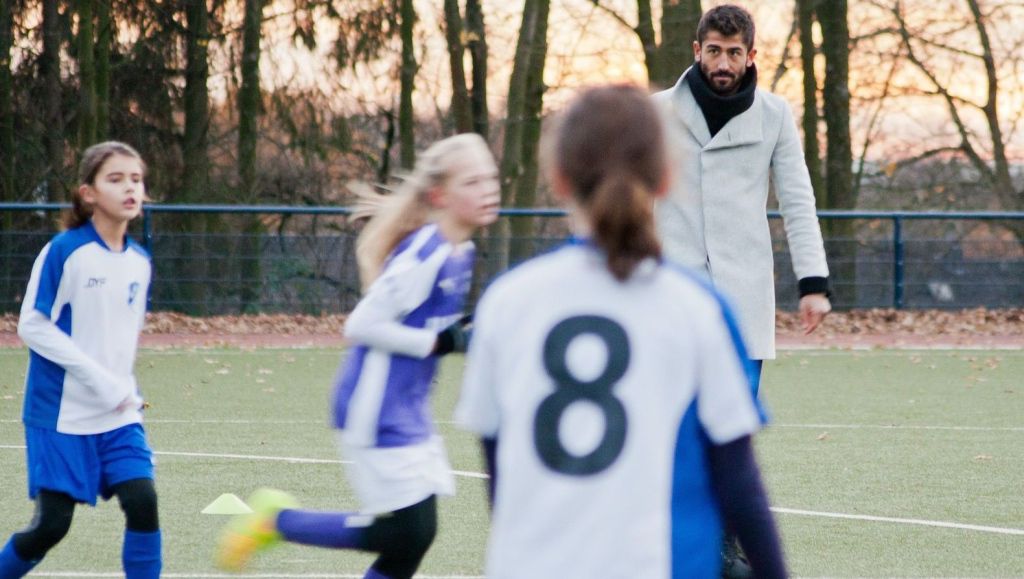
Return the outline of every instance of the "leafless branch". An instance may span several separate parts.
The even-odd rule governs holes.
[[[609,7],[601,3],[600,0],[591,0],[591,3],[598,9],[610,16],[614,20],[631,31],[636,31],[636,26],[630,23],[620,14]]]
[[[902,3],[898,0],[890,9],[897,22],[903,42],[904,49],[909,60],[921,73],[925,75],[945,101],[951,117],[961,139],[961,148],[978,171],[985,175],[990,181],[995,182],[995,176],[990,168],[981,157],[970,140],[970,132],[963,120],[956,105],[956,100],[940,82],[932,70],[928,68],[915,52],[911,40],[911,36],[902,13]]]
[[[795,3],[793,14],[791,27],[785,41],[783,51],[778,66],[775,71],[770,87],[770,92],[775,92],[777,85],[788,70],[788,62],[790,54],[790,49],[793,43],[793,39],[797,36],[799,25],[799,3]]]
[[[946,146],[927,150],[910,158],[906,158],[891,164],[884,168],[885,175],[891,177],[900,170],[938,155],[945,153],[961,152],[964,149],[960,146]]]
[[[853,183],[853,198],[858,198],[864,172],[867,154],[869,148],[874,139],[877,125],[884,107],[886,98],[888,97],[892,81],[899,64],[898,60],[894,60],[888,71],[883,87],[882,93],[877,100],[877,106],[873,112],[867,127],[856,174]]]

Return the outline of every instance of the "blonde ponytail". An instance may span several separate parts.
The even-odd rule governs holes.
[[[479,134],[468,133],[457,135],[438,141],[426,150],[418,160],[411,174],[404,178],[395,192],[389,195],[381,195],[365,184],[350,184],[349,188],[357,195],[357,202],[350,220],[370,218],[356,242],[356,255],[362,287],[364,291],[378,278],[389,255],[402,240],[430,220],[433,209],[429,194],[434,187],[442,186],[458,153],[470,148],[488,148],[486,143]]]
[[[387,257],[402,239],[426,223],[430,214],[430,207],[426,192],[428,188],[414,183],[415,175],[405,180],[395,193],[386,196],[370,191],[376,198],[366,198],[366,191],[352,218],[371,217],[356,242],[356,256],[361,283],[364,291],[379,277]]]

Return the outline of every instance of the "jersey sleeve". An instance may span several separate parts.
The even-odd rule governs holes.
[[[492,438],[497,435],[500,421],[500,411],[497,393],[496,368],[496,354],[499,343],[497,342],[495,312],[487,295],[485,294],[474,316],[473,337],[470,344],[460,397],[455,410],[455,420],[461,428],[487,438]]]
[[[436,338],[436,330],[410,327],[402,323],[403,318],[428,298],[435,282],[444,256],[432,255],[430,259],[421,261],[414,255],[400,254],[393,259],[379,279],[374,282],[346,320],[344,332],[346,338],[363,345],[418,358],[426,358],[432,352]]]
[[[52,245],[46,245],[34,264],[23,301],[18,324],[18,335],[32,351],[62,367],[96,395],[104,407],[113,408],[137,391],[133,376],[118,377],[88,356],[74,343],[69,334],[58,327],[57,322],[63,308],[70,302],[73,283],[66,278],[64,270],[65,260],[53,250]]]
[[[723,300],[719,299],[720,316],[716,319],[709,319],[705,326],[701,339],[697,342],[700,349],[698,376],[698,416],[703,427],[714,444],[721,445],[756,432],[762,426],[762,415],[753,396],[746,352],[737,325],[729,307]]]

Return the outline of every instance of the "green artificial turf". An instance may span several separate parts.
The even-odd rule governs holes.
[[[783,353],[777,361],[766,363],[762,391],[773,424],[756,439],[759,457],[774,507],[820,513],[934,521],[1024,530],[1024,352],[957,351],[816,351]],[[243,497],[262,485],[289,490],[311,509],[353,509],[356,505],[338,460],[329,423],[330,388],[341,353],[327,350],[181,350],[141,351],[136,370],[148,402],[146,427],[158,458],[157,477],[165,553],[165,577],[221,577],[210,562],[213,546],[226,517],[199,513],[223,492]],[[863,577],[1024,577],[1024,535],[887,522],[777,513],[790,566],[796,576]],[[457,497],[441,501],[441,529],[420,573],[431,577],[481,576],[488,523],[483,479],[459,475]],[[26,351],[0,349],[0,540],[26,525],[33,506],[26,498],[21,411]],[[37,569],[33,576],[118,576],[123,518],[115,503],[79,508],[70,534]],[[286,545],[260,555],[248,572],[251,576],[359,577],[373,556]],[[482,471],[477,441],[449,424],[464,360],[452,357],[441,367],[435,410],[454,470],[472,474]]]

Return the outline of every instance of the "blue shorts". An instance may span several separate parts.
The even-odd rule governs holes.
[[[130,479],[154,479],[154,466],[153,453],[146,441],[145,432],[141,424],[135,423],[105,433],[90,435],[63,434],[50,429],[25,426],[27,453],[29,498],[34,500],[41,490],[66,493],[77,501],[95,506],[99,495],[107,501],[113,494],[113,487]]]

